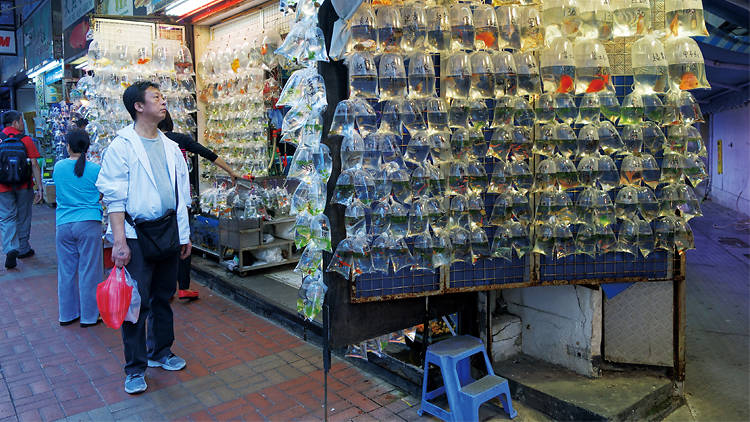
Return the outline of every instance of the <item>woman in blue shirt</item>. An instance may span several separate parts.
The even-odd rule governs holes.
[[[53,174],[56,190],[57,207],[56,212],[56,245],[58,265],[58,283],[59,319],[60,325],[69,325],[80,319],[80,326],[85,327],[95,325],[100,321],[96,300],[96,285],[103,280],[102,233],[102,208],[100,204],[100,194],[95,185],[100,169],[99,165],[86,161],[86,156],[90,143],[88,133],[79,129],[74,129],[67,134],[66,139],[69,157],[56,163]]]

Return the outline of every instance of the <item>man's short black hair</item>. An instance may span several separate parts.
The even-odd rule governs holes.
[[[126,108],[134,121],[136,121],[137,113],[136,115],[135,103],[138,102],[145,103],[145,93],[149,87],[159,89],[159,85],[150,81],[139,81],[129,86],[125,91],[123,95],[123,101]]]
[[[2,121],[2,126],[5,127],[9,126],[14,122],[19,120],[22,119],[22,114],[19,112],[15,110],[9,110],[4,112],[3,111],[1,123]]]

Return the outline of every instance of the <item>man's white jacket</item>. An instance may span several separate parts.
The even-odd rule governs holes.
[[[105,152],[96,185],[101,194],[108,213],[126,212],[135,220],[151,220],[162,216],[160,195],[151,168],[150,162],[140,137],[135,131],[132,124],[120,130]],[[187,206],[190,196],[188,170],[184,157],[176,143],[171,141],[159,130],[159,135],[164,146],[167,164],[173,189],[176,175],[179,195],[176,212],[179,230],[180,244],[188,244],[190,233]],[[126,238],[133,239],[137,238],[134,228],[125,222]],[[111,223],[107,233],[111,235]]]

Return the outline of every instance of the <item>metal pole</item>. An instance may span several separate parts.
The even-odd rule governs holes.
[[[328,422],[328,374],[330,370],[331,364],[330,337],[330,315],[328,303],[324,303],[323,308],[323,349],[324,383],[324,421]]]
[[[423,363],[426,356],[426,352],[429,342],[428,343],[429,331],[429,323],[430,319],[429,310],[429,296],[425,296],[425,309],[423,327],[422,343],[421,354],[421,359]],[[429,368],[425,367],[424,369],[425,371]]]

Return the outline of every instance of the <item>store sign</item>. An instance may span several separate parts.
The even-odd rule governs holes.
[[[0,0],[0,25],[15,26],[15,8],[13,0]]]
[[[107,0],[104,4],[105,10],[102,12],[107,15],[132,16],[134,12],[133,7],[133,0]]]
[[[60,101],[60,90],[58,86],[54,85],[47,85],[45,88],[45,97],[46,103],[56,103]]]
[[[64,35],[64,47],[63,56],[66,61],[82,55],[87,51],[90,40],[87,40],[86,36],[90,27],[88,16],[85,15],[63,31]]]
[[[23,43],[26,59],[26,63],[27,69],[32,69],[46,60],[53,58],[52,16],[51,11],[51,2],[49,0],[35,11],[23,25]]]
[[[14,56],[17,54],[16,43],[16,36],[15,31],[9,30],[0,30],[0,55],[9,55]]]
[[[64,73],[64,69],[61,65],[60,67],[58,67],[54,70],[48,72],[44,75],[44,79],[45,85],[53,84],[54,83],[60,81],[63,77]]]
[[[86,14],[94,9],[95,4],[95,0],[62,0],[63,30],[68,28]]]

